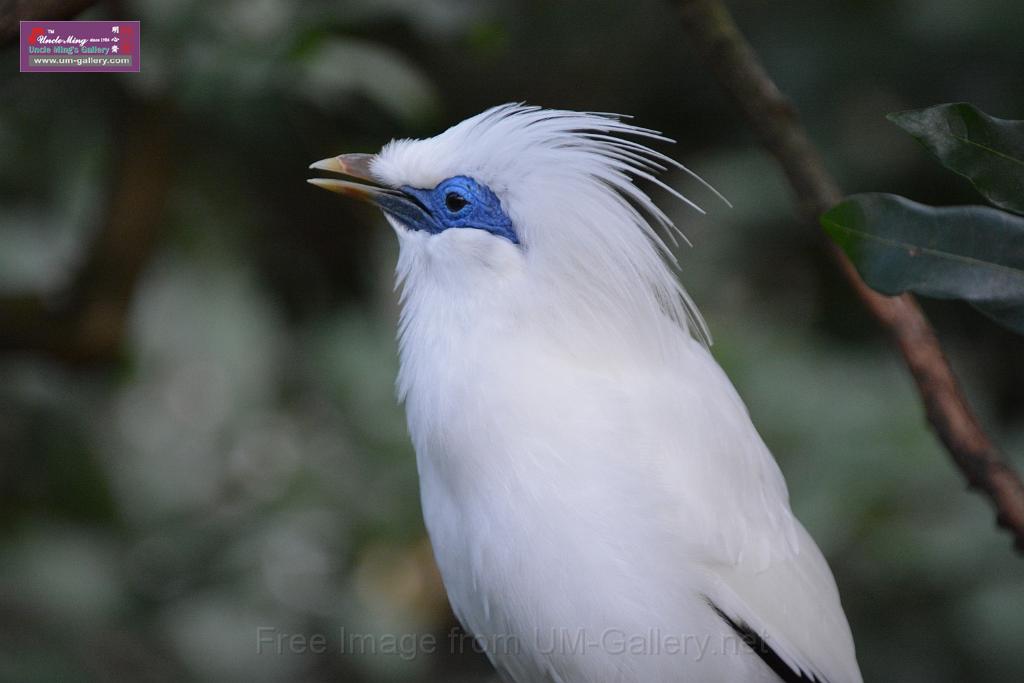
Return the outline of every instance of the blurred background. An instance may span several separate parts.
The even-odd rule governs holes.
[[[731,375],[789,480],[794,508],[832,561],[868,681],[1023,681],[1024,574],[1008,535],[997,531],[988,502],[970,492],[926,426],[917,396],[899,358],[823,256],[823,237],[795,221],[788,188],[685,44],[671,4],[659,0],[527,2],[508,0],[235,0],[223,2],[128,0],[94,6],[79,18],[141,19],[142,71],[136,74],[17,74],[15,45],[4,44],[0,92],[0,681],[492,681],[489,665],[456,633],[421,524],[414,458],[394,395],[396,306],[390,277],[397,247],[381,216],[305,184],[309,162],[340,152],[374,151],[393,137],[428,136],[491,105],[511,101],[627,114],[679,141],[664,150],[700,172],[736,205],[730,211],[685,176],[669,180],[710,210],[705,218],[658,195],[695,246],[681,249],[682,278],[711,324],[715,355]],[[893,191],[932,204],[979,203],[968,183],[945,171],[883,116],[889,111],[966,100],[999,117],[1024,118],[1020,0],[796,0],[782,4],[737,0],[729,5],[779,84],[794,100],[845,191]],[[1024,343],[962,304],[924,302],[983,422],[1019,466],[1024,466]],[[345,634],[377,634],[378,651],[343,652]]]

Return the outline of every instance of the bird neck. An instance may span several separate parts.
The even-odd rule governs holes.
[[[519,276],[485,284],[461,282],[455,287],[449,280],[422,275],[404,283],[399,330],[399,344],[401,367],[398,386],[402,400],[417,387],[431,394],[452,375],[486,373],[494,366],[507,366],[514,363],[519,371],[527,372],[536,357],[557,355],[567,362],[585,365],[604,371],[662,366],[679,355],[681,345],[693,342],[683,328],[660,309],[639,305],[598,287],[587,291],[555,279],[549,281],[525,271]]]

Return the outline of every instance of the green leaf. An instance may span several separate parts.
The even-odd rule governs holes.
[[[822,226],[851,259],[864,279],[872,288],[889,295],[910,291],[929,297],[966,300],[989,317],[1024,335],[1024,218],[984,206],[936,208],[916,203],[896,195],[871,193],[851,196],[821,216]]]
[[[1005,209],[1024,214],[1024,121],[1005,120],[992,117],[967,103],[952,103],[919,110],[890,113],[888,118],[915,137],[937,157],[944,166],[969,179],[978,191],[992,203]]]

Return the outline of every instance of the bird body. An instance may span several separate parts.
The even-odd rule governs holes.
[[[394,141],[372,158],[336,157],[313,166],[375,180],[379,188],[326,179],[316,184],[373,200],[383,208],[401,243],[397,273],[402,289],[399,390],[417,457],[425,522],[454,612],[507,680],[515,682],[821,681],[855,683],[861,680],[849,631],[830,569],[813,541],[790,511],[784,479],[731,384],[701,340],[704,325],[673,273],[671,257],[652,226],[670,221],[631,180],[660,170],[670,161],[624,135],[658,136],[608,116],[507,105],[482,113],[429,140]]]

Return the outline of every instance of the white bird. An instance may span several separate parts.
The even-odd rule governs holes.
[[[732,385],[708,351],[704,321],[675,276],[675,261],[656,229],[674,229],[669,219],[634,182],[638,177],[665,186],[653,176],[675,162],[636,140],[668,141],[656,132],[625,123],[616,116],[509,105],[489,109],[428,140],[393,140],[376,155],[346,154],[310,166],[373,182],[313,178],[311,184],[378,204],[400,240],[397,277],[401,290],[399,399],[403,401],[417,458],[424,518],[452,608],[506,680],[519,683],[818,681],[860,683],[861,677],[833,575],[815,543],[791,511],[784,479]]]

